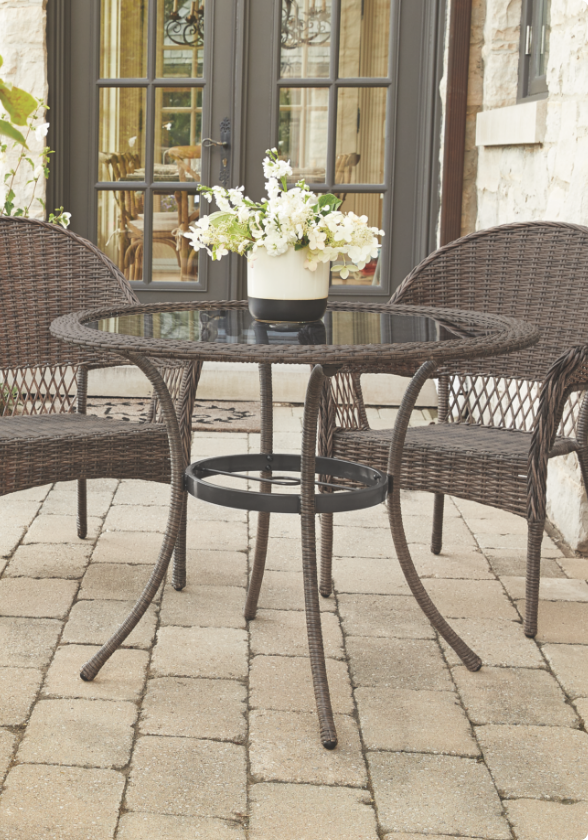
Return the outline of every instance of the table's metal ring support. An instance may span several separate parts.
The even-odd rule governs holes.
[[[207,479],[219,474],[227,474],[251,471],[260,471],[264,473],[265,481],[269,483],[272,479],[266,474],[271,470],[301,473],[301,456],[274,453],[270,455],[258,454],[248,454],[208,458],[190,465],[185,472],[186,488],[191,495],[207,502],[223,506],[253,511],[301,514],[301,495],[293,493],[274,493],[235,489],[210,483]],[[352,462],[316,456],[315,474],[344,479],[365,485],[360,489],[339,487],[339,493],[314,493],[315,513],[334,513],[362,509],[374,506],[385,501],[390,487],[389,477],[378,470]],[[338,485],[328,485],[336,489]]]

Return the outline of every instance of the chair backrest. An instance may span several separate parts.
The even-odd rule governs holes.
[[[534,420],[538,387],[552,363],[570,347],[588,342],[588,228],[572,224],[549,222],[530,222],[505,225],[470,234],[432,253],[411,272],[393,296],[390,302],[438,306],[502,314],[530,321],[540,328],[541,336],[537,345],[521,352],[468,363],[465,371],[463,362],[449,382],[449,412],[452,419],[490,423],[511,428],[530,429]]]
[[[71,410],[77,368],[81,365],[113,364],[113,360],[87,350],[59,342],[52,337],[49,330],[51,322],[60,315],[79,310],[102,306],[137,303],[137,299],[123,275],[93,244],[58,226],[35,220],[0,216],[0,395],[0,414],[35,413],[42,411]]]

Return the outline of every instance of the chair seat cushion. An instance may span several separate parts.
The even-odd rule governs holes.
[[[118,421],[86,415],[70,414],[46,414],[0,418],[0,495],[57,481],[102,477],[139,478],[167,483],[170,479],[169,445],[165,426],[161,424]]]
[[[410,428],[407,433],[402,464],[401,486],[407,489],[435,492],[459,496],[503,508],[522,515],[526,515],[527,495],[527,464],[532,433],[475,425],[442,423]],[[388,454],[393,434],[393,430],[346,431],[338,429],[334,437],[334,456],[365,463],[382,470],[387,471]],[[578,450],[577,441],[567,438],[558,438],[549,458]]]

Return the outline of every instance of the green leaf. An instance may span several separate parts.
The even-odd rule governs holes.
[[[0,56],[0,68],[3,64],[3,59],[1,55]]]
[[[0,120],[0,135],[4,135],[9,137],[13,140],[22,145],[26,147],[26,142],[24,136],[11,123],[5,120]]]
[[[338,199],[335,195],[331,194],[324,194],[319,197],[318,202],[318,206],[321,211],[326,209],[328,212],[332,212],[338,209],[342,205],[342,200]]]
[[[19,88],[11,86],[0,79],[0,100],[5,108],[12,122],[18,125],[25,125],[29,116],[34,112],[38,105],[37,100],[29,93]]]

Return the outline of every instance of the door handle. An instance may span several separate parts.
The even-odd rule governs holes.
[[[231,127],[229,118],[224,118],[220,124],[220,140],[215,140],[212,138],[204,138],[202,141],[202,146],[207,148],[218,147],[222,149],[221,160],[219,175],[219,184],[225,188],[228,188],[230,179],[229,160],[229,151],[231,142]]]

